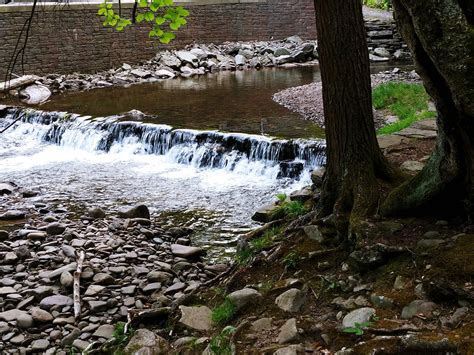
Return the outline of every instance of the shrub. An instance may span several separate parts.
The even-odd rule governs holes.
[[[213,322],[216,324],[221,325],[225,324],[229,321],[235,316],[237,309],[236,305],[230,300],[231,299],[226,298],[223,303],[213,309],[211,317]]]

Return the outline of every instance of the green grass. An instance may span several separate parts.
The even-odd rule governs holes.
[[[278,208],[273,212],[275,218],[284,218],[286,217],[290,219],[294,219],[306,213],[307,209],[301,201],[292,201],[287,199],[287,194],[282,193],[275,196],[278,198],[280,204]]]
[[[243,266],[248,266],[252,260],[254,256],[263,250],[267,249],[271,247],[276,236],[281,233],[281,227],[274,226],[265,231],[263,235],[250,241],[248,247],[244,248],[236,253],[234,258],[238,265]]]
[[[389,6],[389,1],[387,0],[365,0],[363,1],[364,5],[365,5],[372,8],[377,8],[381,9],[388,10]]]
[[[221,333],[211,338],[209,345],[209,349],[211,354],[216,355],[232,355],[232,345],[230,340],[231,336],[237,329],[231,326],[226,326],[221,332]]]
[[[216,307],[212,310],[211,318],[214,323],[218,325],[224,325],[234,317],[237,311],[237,307],[236,306],[230,299],[226,298],[223,303]]]
[[[380,85],[374,89],[372,94],[373,98],[373,105],[375,109],[380,110],[384,109],[389,111],[394,115],[398,117],[399,121],[383,127],[376,132],[379,134],[390,134],[401,130],[410,126],[415,122],[422,119],[432,118],[436,116],[436,113],[428,110],[429,97],[422,84],[418,84],[395,82],[389,82]]]

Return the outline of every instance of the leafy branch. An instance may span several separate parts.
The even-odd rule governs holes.
[[[106,0],[99,6],[98,15],[103,17],[103,25],[115,28],[118,32],[135,23],[147,22],[152,24],[152,28],[149,32],[149,38],[158,38],[161,43],[166,44],[173,40],[177,36],[172,31],[176,31],[188,22],[185,18],[189,16],[189,11],[180,6],[173,6],[173,0],[137,0],[136,3],[141,10],[137,15],[135,8],[130,19],[121,16],[114,11],[113,4]]]

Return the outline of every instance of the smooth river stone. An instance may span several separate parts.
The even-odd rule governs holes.
[[[202,254],[203,250],[197,247],[186,246],[179,244],[172,244],[171,247],[171,251],[173,255],[186,258],[191,258],[196,257]]]

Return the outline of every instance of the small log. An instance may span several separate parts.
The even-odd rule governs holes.
[[[9,81],[0,83],[0,92],[5,92],[9,90],[20,88],[33,83],[40,79],[41,78],[35,75],[26,75],[21,77],[13,79]]]
[[[85,256],[85,255],[84,251],[81,251],[79,255],[77,257],[77,268],[75,272],[74,273],[73,293],[74,307],[74,316],[77,321],[80,317],[81,313],[81,308],[80,285],[80,278],[82,271],[83,264]]]

